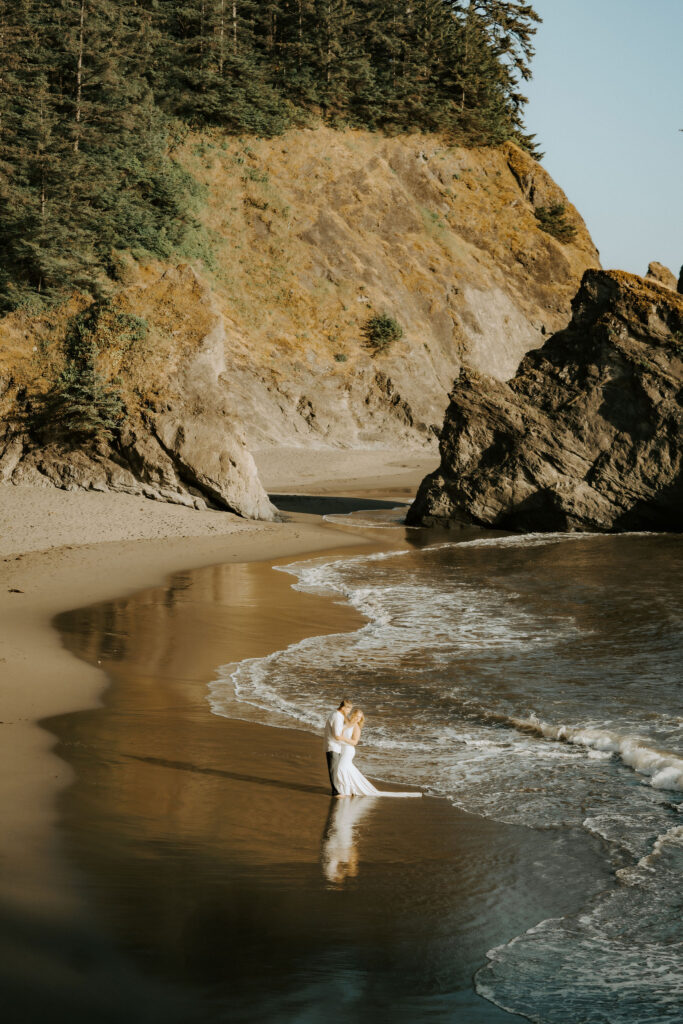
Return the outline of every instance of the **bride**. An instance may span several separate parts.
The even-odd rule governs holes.
[[[363,712],[359,709],[354,709],[350,715],[341,735],[343,745],[337,769],[336,786],[340,798],[352,796],[409,797],[422,797],[422,792],[390,792],[377,790],[355,766],[353,762],[356,747],[360,739],[365,717]]]

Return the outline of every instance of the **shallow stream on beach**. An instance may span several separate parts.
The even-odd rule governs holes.
[[[490,950],[474,981],[478,992],[491,1002],[536,1021],[635,1024],[678,1021],[683,1000],[681,882],[683,859],[683,706],[681,680],[683,657],[682,541],[672,536],[624,535],[445,536],[444,542],[422,547],[422,531],[405,531],[406,542],[398,550],[298,562],[284,567],[296,589],[338,597],[360,611],[368,622],[356,631],[309,638],[267,656],[222,667],[209,691],[213,713],[316,731],[340,696],[349,696],[365,711],[367,723],[356,761],[365,774],[399,784],[410,783],[489,819],[569,836],[581,830],[604,841],[614,870],[613,883],[571,915],[546,919]],[[399,534],[395,515],[351,516],[353,523]]]

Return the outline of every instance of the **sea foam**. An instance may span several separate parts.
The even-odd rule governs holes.
[[[490,953],[490,964],[477,976],[477,990],[495,1003],[548,1024],[569,1020],[632,1022],[673,1022],[678,989],[671,979],[681,952],[673,943],[681,911],[672,911],[681,856],[679,833],[671,828],[683,779],[683,761],[677,741],[681,723],[670,711],[678,708],[682,605],[676,597],[675,559],[666,537],[545,534],[472,539],[328,561],[318,558],[283,567],[298,588],[352,604],[367,620],[357,631],[309,638],[266,657],[223,668],[211,688],[213,711],[318,732],[336,696],[346,692],[361,703],[368,717],[360,756],[364,773],[381,780],[411,783],[489,818],[542,828],[581,828],[602,839],[621,868],[616,889],[597,898],[574,917],[543,922]]]
[[[635,736],[623,735],[606,729],[566,725],[552,725],[531,714],[528,718],[511,720],[518,728],[536,733],[546,738],[574,744],[601,753],[618,755],[622,762],[641,774],[648,776],[650,784],[655,788],[683,791],[683,759],[673,752],[655,749],[644,740]]]

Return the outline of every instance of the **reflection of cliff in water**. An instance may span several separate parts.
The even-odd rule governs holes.
[[[261,581],[246,565],[210,566],[192,573],[177,573],[171,576],[166,586],[143,591],[130,597],[81,609],[58,616],[56,623],[67,647],[80,657],[93,663],[123,660],[144,669],[149,676],[162,676],[172,663],[176,675],[196,675],[204,669],[210,679],[216,663],[210,661],[205,652],[207,641],[226,658],[229,645],[236,641],[249,639],[249,627]],[[279,574],[271,570],[273,589],[278,590]],[[283,597],[291,589],[283,583],[281,587]]]

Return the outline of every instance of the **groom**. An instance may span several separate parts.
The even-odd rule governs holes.
[[[335,784],[335,779],[342,748],[342,732],[346,724],[346,720],[353,707],[351,700],[343,699],[337,710],[331,713],[326,722],[325,731],[325,742],[327,763],[331,787],[333,796],[338,796],[338,791]]]

